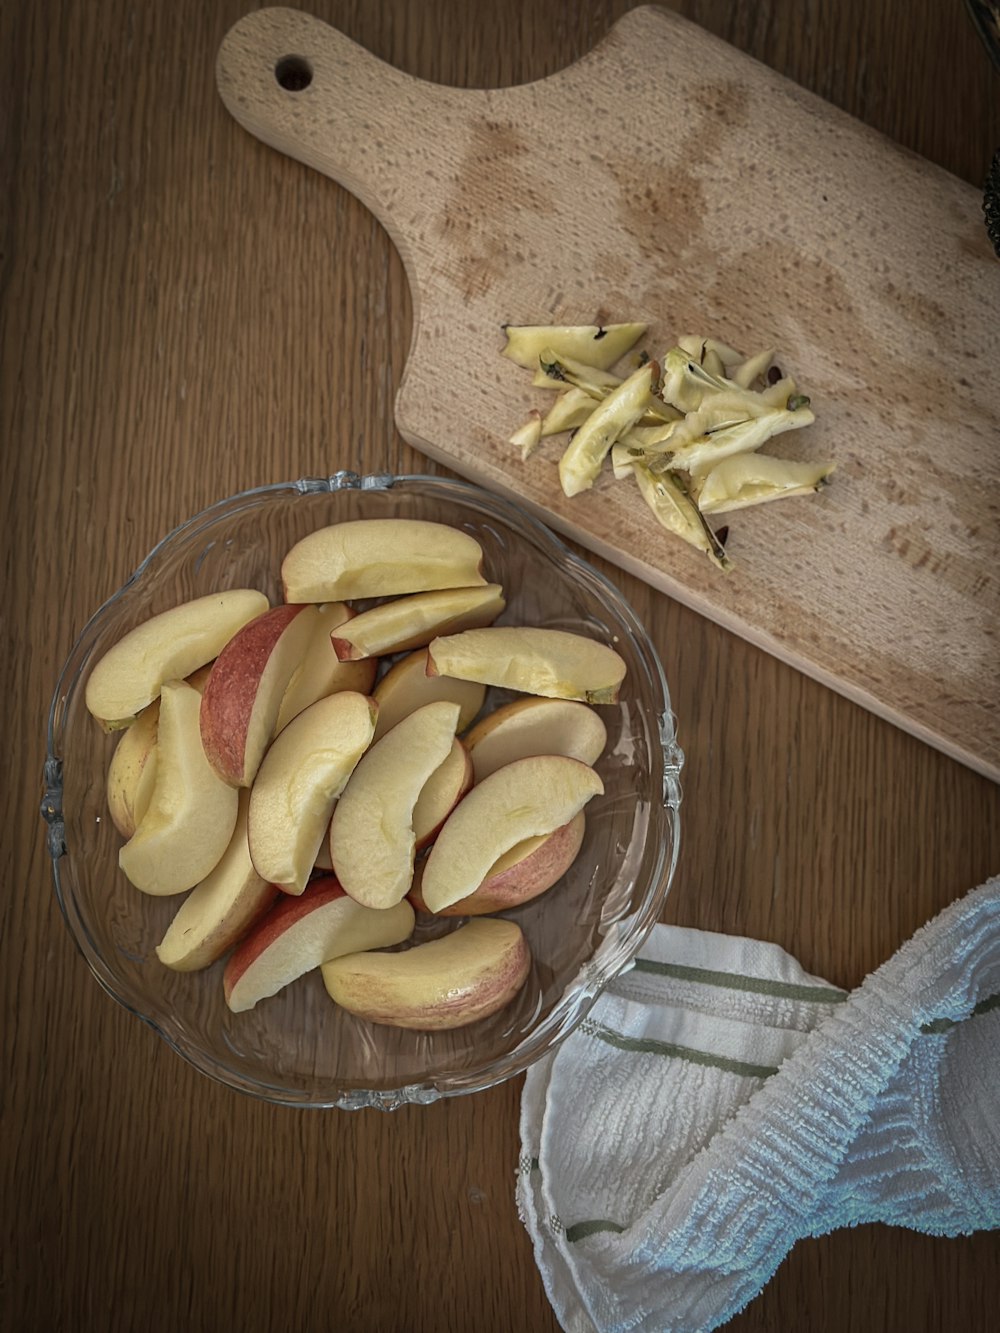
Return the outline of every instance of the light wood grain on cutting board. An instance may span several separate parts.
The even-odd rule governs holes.
[[[334,30],[294,10],[261,10],[238,23],[219,53],[219,88],[231,112],[255,135],[345,184],[377,214],[401,251],[413,294],[413,341],[396,408],[397,425],[409,442],[461,474],[521,500],[565,534],[997,780],[1000,776],[1000,692],[997,673],[1000,402],[1000,266],[988,247],[977,192],[668,11],[648,7],[629,12],[589,57],[543,82],[502,90],[457,90],[421,83],[375,60]],[[555,466],[564,441],[553,437],[525,464],[507,441],[529,408],[548,401],[526,372],[500,356],[503,323],[587,322],[644,319],[649,351],[658,355],[681,333],[711,334],[749,353],[770,345],[812,400],[817,423],[774,442],[774,452],[837,462],[833,483],[820,494],[729,515],[731,575],[658,528],[631,485],[604,477],[592,491],[569,501],[559,489]],[[306,58],[314,75],[307,89],[288,93],[274,79],[275,62],[289,53]]]

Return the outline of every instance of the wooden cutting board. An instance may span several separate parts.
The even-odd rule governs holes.
[[[226,107],[251,134],[345,185],[374,212],[400,251],[412,290],[414,333],[395,408],[398,429],[415,448],[484,486],[520,500],[561,532],[983,773],[1000,782],[998,511],[1000,501],[1000,265],[989,247],[977,192],[669,11],[650,6],[627,13],[588,57],[544,81],[502,90],[463,90],[427,84],[389,67],[330,27],[296,10],[272,9],[249,14],[229,32],[218,55],[217,82]],[[632,484],[606,478],[572,501],[561,494],[555,466],[565,440],[553,436],[525,464],[507,440],[529,409],[552,399],[501,354],[504,323],[584,323],[634,320],[649,323],[643,344],[656,356],[684,333],[713,336],[748,353],[775,346],[780,364],[811,398],[817,422],[778,441],[792,457],[836,460],[834,482],[820,494],[729,514],[729,575],[655,524]]]

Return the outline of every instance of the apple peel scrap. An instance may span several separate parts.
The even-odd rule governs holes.
[[[208,968],[228,955],[221,986],[229,1009],[242,1013],[321,966],[328,993],[359,1019],[429,1031],[472,1023],[508,1004],[527,978],[532,962],[528,942],[514,922],[493,918],[533,900],[562,881],[584,846],[586,804],[604,788],[595,766],[607,744],[607,730],[594,705],[616,701],[627,667],[614,648],[579,633],[492,623],[507,610],[502,586],[483,577],[483,550],[470,534],[438,524],[397,520],[360,520],[325,528],[294,544],[283,562],[285,588],[303,599],[270,607],[263,594],[244,589],[199,599],[159,614],[123,637],[93,669],[87,697],[101,726],[134,713],[111,758],[106,785],[107,804],[120,837],[119,867],[147,895],[186,895],[155,951],[160,963],[180,973]],[[424,915],[470,919],[440,939],[414,945],[415,908]],[[525,696],[483,712],[491,685]],[[346,597],[378,598],[376,606],[357,610]],[[616,379],[598,366],[583,378]],[[586,346],[571,338],[566,353]],[[186,679],[168,673],[191,667]]]
[[[761,446],[782,433],[803,428],[815,421],[808,398],[775,366],[773,348],[746,358],[718,340],[684,335],[657,360],[631,350],[646,328],[642,324],[608,326],[608,345],[619,356],[596,355],[595,326],[503,326],[508,340],[503,354],[535,372],[532,384],[561,391],[546,414],[534,408],[510,439],[526,462],[546,436],[571,432],[557,465],[561,489],[569,499],[592,488],[609,459],[615,480],[634,479],[641,496],[660,525],[706,554],[712,563],[727,572],[732,566],[721,535],[711,528],[706,516],[815,492],[827,482],[835,464],[792,461],[760,453]],[[631,368],[620,377],[610,367],[630,353]]]

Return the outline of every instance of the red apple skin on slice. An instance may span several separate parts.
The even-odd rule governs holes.
[[[156,950],[159,961],[174,970],[188,972],[207,968],[241,940],[277,899],[279,890],[256,873],[250,858],[247,831],[249,792],[241,791],[237,824],[228,848],[214,870],[188,894]]]
[[[538,836],[519,843],[495,863],[480,886],[470,895],[444,908],[436,916],[479,916],[507,911],[535,899],[558,883],[570,868],[580,851],[585,831],[585,815],[583,811],[551,834]],[[422,863],[415,874],[413,887],[408,897],[416,912],[428,914],[420,889]]]
[[[245,1012],[328,960],[346,953],[385,948],[405,941],[412,933],[415,918],[411,907],[405,901],[381,912],[365,908],[346,895],[334,876],[314,880],[299,897],[280,896],[274,905],[231,955],[224,970],[223,985],[227,1006],[234,1012]]]
[[[421,1031],[447,1030],[465,1026],[498,1012],[514,998],[526,982],[531,966],[531,953],[521,929],[512,921],[483,917],[468,922],[446,936],[393,953],[357,953],[324,963],[321,971],[329,995],[341,1007],[370,1022]]]
[[[217,657],[203,694],[201,708],[201,733],[206,755],[220,777],[234,787],[250,786],[273,734],[283,694],[308,645],[318,612],[313,605],[280,605],[257,617],[236,634]]]

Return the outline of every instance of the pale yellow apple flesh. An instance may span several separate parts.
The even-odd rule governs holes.
[[[580,851],[585,831],[585,814],[582,810],[570,821],[550,834],[533,837],[517,844],[495,862],[479,887],[468,896],[441,910],[437,916],[475,916],[506,911],[534,899],[554,886],[570,868]],[[418,912],[428,912],[421,890],[422,865],[418,864],[408,899]]]
[[[417,851],[433,839],[453,809],[472,786],[473,770],[469,754],[463,742],[456,737],[445,760],[429,777],[421,790],[413,811],[412,823]]]
[[[481,708],[485,699],[486,687],[476,682],[461,681],[445,676],[427,676],[427,649],[419,649],[394,664],[376,684],[373,694],[379,705],[379,714],[375,735],[377,740],[405,717],[424,704],[442,700],[456,703],[461,707],[456,731],[461,732],[467,728]]]
[[[244,1012],[330,959],[355,952],[389,947],[407,940],[412,933],[415,919],[412,908],[405,900],[384,911],[374,911],[351,900],[334,878],[314,881],[300,898],[280,895],[276,903],[235,950],[226,964],[223,980],[224,996],[231,1011]]]
[[[201,696],[190,684],[180,681],[162,684],[157,746],[157,773],[148,808],[131,839],[119,851],[119,865],[133,886],[151,895],[171,895],[193,888],[214,869],[228,846],[237,821],[238,793],[220,778],[209,763],[201,741],[199,723]]]
[[[340,662],[333,648],[330,637],[333,630],[352,618],[354,613],[344,602],[320,605],[311,638],[300,664],[294,671],[284,692],[275,725],[275,733],[280,732],[293,718],[319,699],[340,691],[349,690],[364,694],[371,693],[378,665],[374,660],[359,662]]]
[[[428,650],[428,672],[445,675],[542,696],[604,704],[616,702],[627,665],[611,647],[577,633],[535,627],[491,626],[433,639]]]
[[[140,712],[133,723],[122,732],[115,748],[108,770],[106,792],[109,812],[116,829],[126,839],[131,838],[148,807],[155,780],[157,757],[156,745],[158,729],[159,703],[158,698]]]
[[[464,738],[472,756],[476,782],[510,762],[533,755],[551,754],[562,755],[593,765],[603,752],[607,741],[606,726],[597,712],[588,705],[578,701],[550,698],[532,697],[514,701],[495,710],[474,726]]]
[[[371,1022],[417,1030],[440,1030],[458,1028],[495,1013],[511,1001],[525,983],[531,968],[530,950],[523,934],[515,922],[483,917],[464,924],[446,936],[393,953],[357,953],[324,963],[321,970],[327,991],[336,1004]]]
[[[216,659],[204,691],[201,709],[201,734],[205,752],[218,775],[235,787],[250,786],[273,735],[281,702],[290,679],[306,654],[319,613],[315,605],[286,605],[274,607],[242,628],[227,644]]]
[[[377,706],[371,698],[353,691],[342,691],[319,700],[297,715],[273,741],[260,766],[250,794],[248,835],[251,858],[259,875],[291,894],[301,894],[309,879],[321,843],[329,827],[334,804],[373,738]]]
[[[228,847],[214,869],[188,894],[156,949],[157,956],[164,965],[178,971],[195,971],[209,966],[235,945],[274,902],[280,890],[257,875],[250,858],[247,830],[249,793],[243,790],[239,795],[239,808],[236,826]]]
[[[335,807],[330,826],[330,852],[335,873],[348,894],[370,908],[386,908],[401,900],[410,888],[415,853],[414,810],[425,783],[450,754],[459,712],[458,704],[437,701],[416,710],[374,744],[360,760]]]
[[[572,820],[594,795],[603,794],[603,785],[596,771],[580,761],[562,756],[535,756],[511,762],[474,786],[454,810],[440,830],[425,863],[421,886],[423,899],[430,912],[437,913],[468,896],[483,883],[495,862],[515,845],[531,837],[548,834]]]
[[[331,525],[307,535],[288,551],[280,568],[286,602],[317,602],[387,596],[485,583],[481,570],[483,556],[479,544],[470,535],[448,525],[409,519],[362,519]]]
[[[235,589],[197,598],[151,617],[122,637],[96,664],[87,682],[85,697],[87,709],[109,730],[124,726],[158,696],[164,681],[184,678],[215,657],[236,632],[269,607],[265,595],[252,589]]]
[[[504,609],[505,603],[501,586],[497,584],[482,585],[417,593],[385,602],[362,613],[332,633],[332,644],[338,658],[345,662],[423,647],[438,635],[492,624]]]

